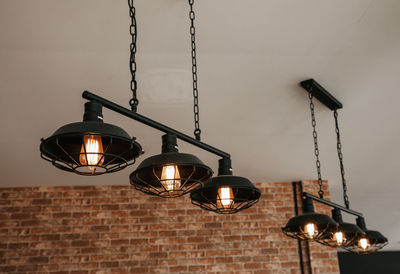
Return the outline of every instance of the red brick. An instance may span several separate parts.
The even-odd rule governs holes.
[[[282,234],[281,228],[293,214],[293,197],[291,183],[256,183],[263,193],[260,202],[251,208],[234,215],[219,215],[204,211],[191,205],[189,196],[169,200],[147,196],[127,185],[122,186],[43,187],[3,189],[1,195],[8,198],[0,200],[0,233],[2,240],[0,247],[0,265],[11,264],[0,269],[0,272],[49,272],[62,274],[71,273],[155,273],[175,272],[196,273],[206,272],[213,273],[222,271],[240,273],[297,273],[298,265],[297,241],[288,238]],[[311,265],[315,273],[339,273],[335,250],[311,243],[310,247]],[[315,192],[317,184],[307,181],[302,183],[305,191]],[[329,214],[329,208],[316,205],[318,212]],[[308,264],[309,256],[304,260]],[[324,189],[328,189],[325,181]]]

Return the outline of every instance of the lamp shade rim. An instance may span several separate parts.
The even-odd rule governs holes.
[[[261,196],[261,192],[254,185],[251,181],[244,177],[237,176],[231,175],[218,175],[205,182],[202,188],[217,188],[223,186],[227,186],[241,188],[248,188],[257,190],[260,194]]]
[[[94,121],[86,121],[82,122],[77,122],[68,124],[61,127],[54,132],[49,138],[53,137],[57,137],[65,135],[71,135],[75,134],[79,135],[86,134],[92,134],[107,135],[123,139],[131,140],[130,135],[126,131],[119,127],[112,124]]]
[[[190,196],[192,200],[203,203],[208,202],[212,199],[208,198],[208,199],[201,193],[210,192],[217,192],[219,188],[224,186],[229,187],[233,189],[243,190],[247,190],[247,200],[258,200],[261,195],[261,191],[256,187],[246,178],[238,176],[228,175],[220,175],[210,179],[206,182],[200,187],[192,191]],[[216,196],[215,194],[211,196]]]
[[[132,172],[131,176],[133,176],[137,173],[144,169],[151,168],[155,168],[164,166],[168,165],[185,166],[194,166],[202,168],[208,170],[211,174],[213,173],[212,169],[203,163],[199,158],[194,155],[190,154],[175,152],[169,152],[167,153],[163,153],[151,156],[143,160],[139,165],[136,170]]]
[[[321,226],[338,227],[338,224],[330,217],[328,215],[316,213],[304,213],[302,214],[291,218],[283,229],[288,230],[293,230],[293,229],[297,230],[299,227],[304,225],[308,223],[312,223],[316,225],[317,226]]]

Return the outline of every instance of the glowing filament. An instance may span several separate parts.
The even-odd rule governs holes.
[[[92,135],[85,135],[84,138],[84,142],[82,145],[79,160],[81,164],[85,166],[90,170],[94,170],[98,166],[103,164],[104,160],[103,153],[104,153],[103,148],[102,141],[100,136]]]
[[[364,251],[369,247],[369,243],[367,239],[365,238],[361,238],[359,241],[359,245]]]
[[[220,208],[230,208],[233,202],[233,192],[231,187],[221,187],[218,189],[218,193],[219,199],[217,202],[217,206]]]
[[[306,224],[305,229],[306,237],[310,238],[308,239],[313,239],[318,233],[318,232],[314,224],[312,223],[308,223],[310,224]]]
[[[334,239],[336,242],[338,246],[340,246],[344,244],[345,240],[344,236],[342,232],[336,232],[334,235]]]
[[[162,171],[161,178],[161,182],[166,190],[169,191],[173,191],[179,189],[181,185],[181,180],[179,171],[177,166],[175,165],[171,165],[167,166],[163,166]]]

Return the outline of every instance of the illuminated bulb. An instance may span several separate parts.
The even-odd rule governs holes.
[[[366,250],[369,246],[368,240],[365,238],[361,238],[359,241],[359,246],[364,250]]]
[[[334,235],[334,239],[339,246],[343,245],[343,244],[345,240],[343,236],[343,233],[341,232],[336,232]]]
[[[312,223],[310,223],[305,226],[305,233],[307,234],[306,236],[311,239],[315,237],[314,236],[319,232],[316,229],[315,225]]]
[[[104,161],[103,152],[103,147],[101,137],[96,135],[85,135],[84,138],[84,142],[82,145],[79,159],[81,164],[85,166],[90,170],[95,170],[97,166],[102,165]]]
[[[219,208],[230,208],[233,202],[233,192],[231,187],[221,187],[218,189],[218,193],[219,199],[217,203]]]
[[[167,166],[163,166],[162,171],[161,178],[161,182],[167,191],[173,191],[179,189],[181,185],[181,180],[178,168],[176,165],[171,165]]]

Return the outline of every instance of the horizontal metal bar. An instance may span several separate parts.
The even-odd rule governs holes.
[[[300,84],[306,91],[310,93],[322,103],[330,109],[332,110],[339,109],[343,108],[343,107],[342,103],[338,100],[324,88],[317,82],[313,79],[309,79],[309,80],[302,81]]]
[[[359,212],[349,209],[340,205],[323,199],[313,195],[306,192],[303,192],[303,197],[306,197],[318,202],[329,206],[335,208],[340,209],[340,210],[348,213],[359,217],[363,217],[363,214]]]
[[[82,97],[88,100],[95,101],[102,104],[105,107],[111,110],[142,123],[156,129],[166,133],[171,133],[175,135],[180,139],[191,144],[214,154],[220,156],[224,158],[230,158],[230,154],[209,145],[205,143],[199,141],[187,135],[176,130],[144,116],[134,112],[130,110],[112,102],[104,98],[94,94],[88,91],[83,91]]]

